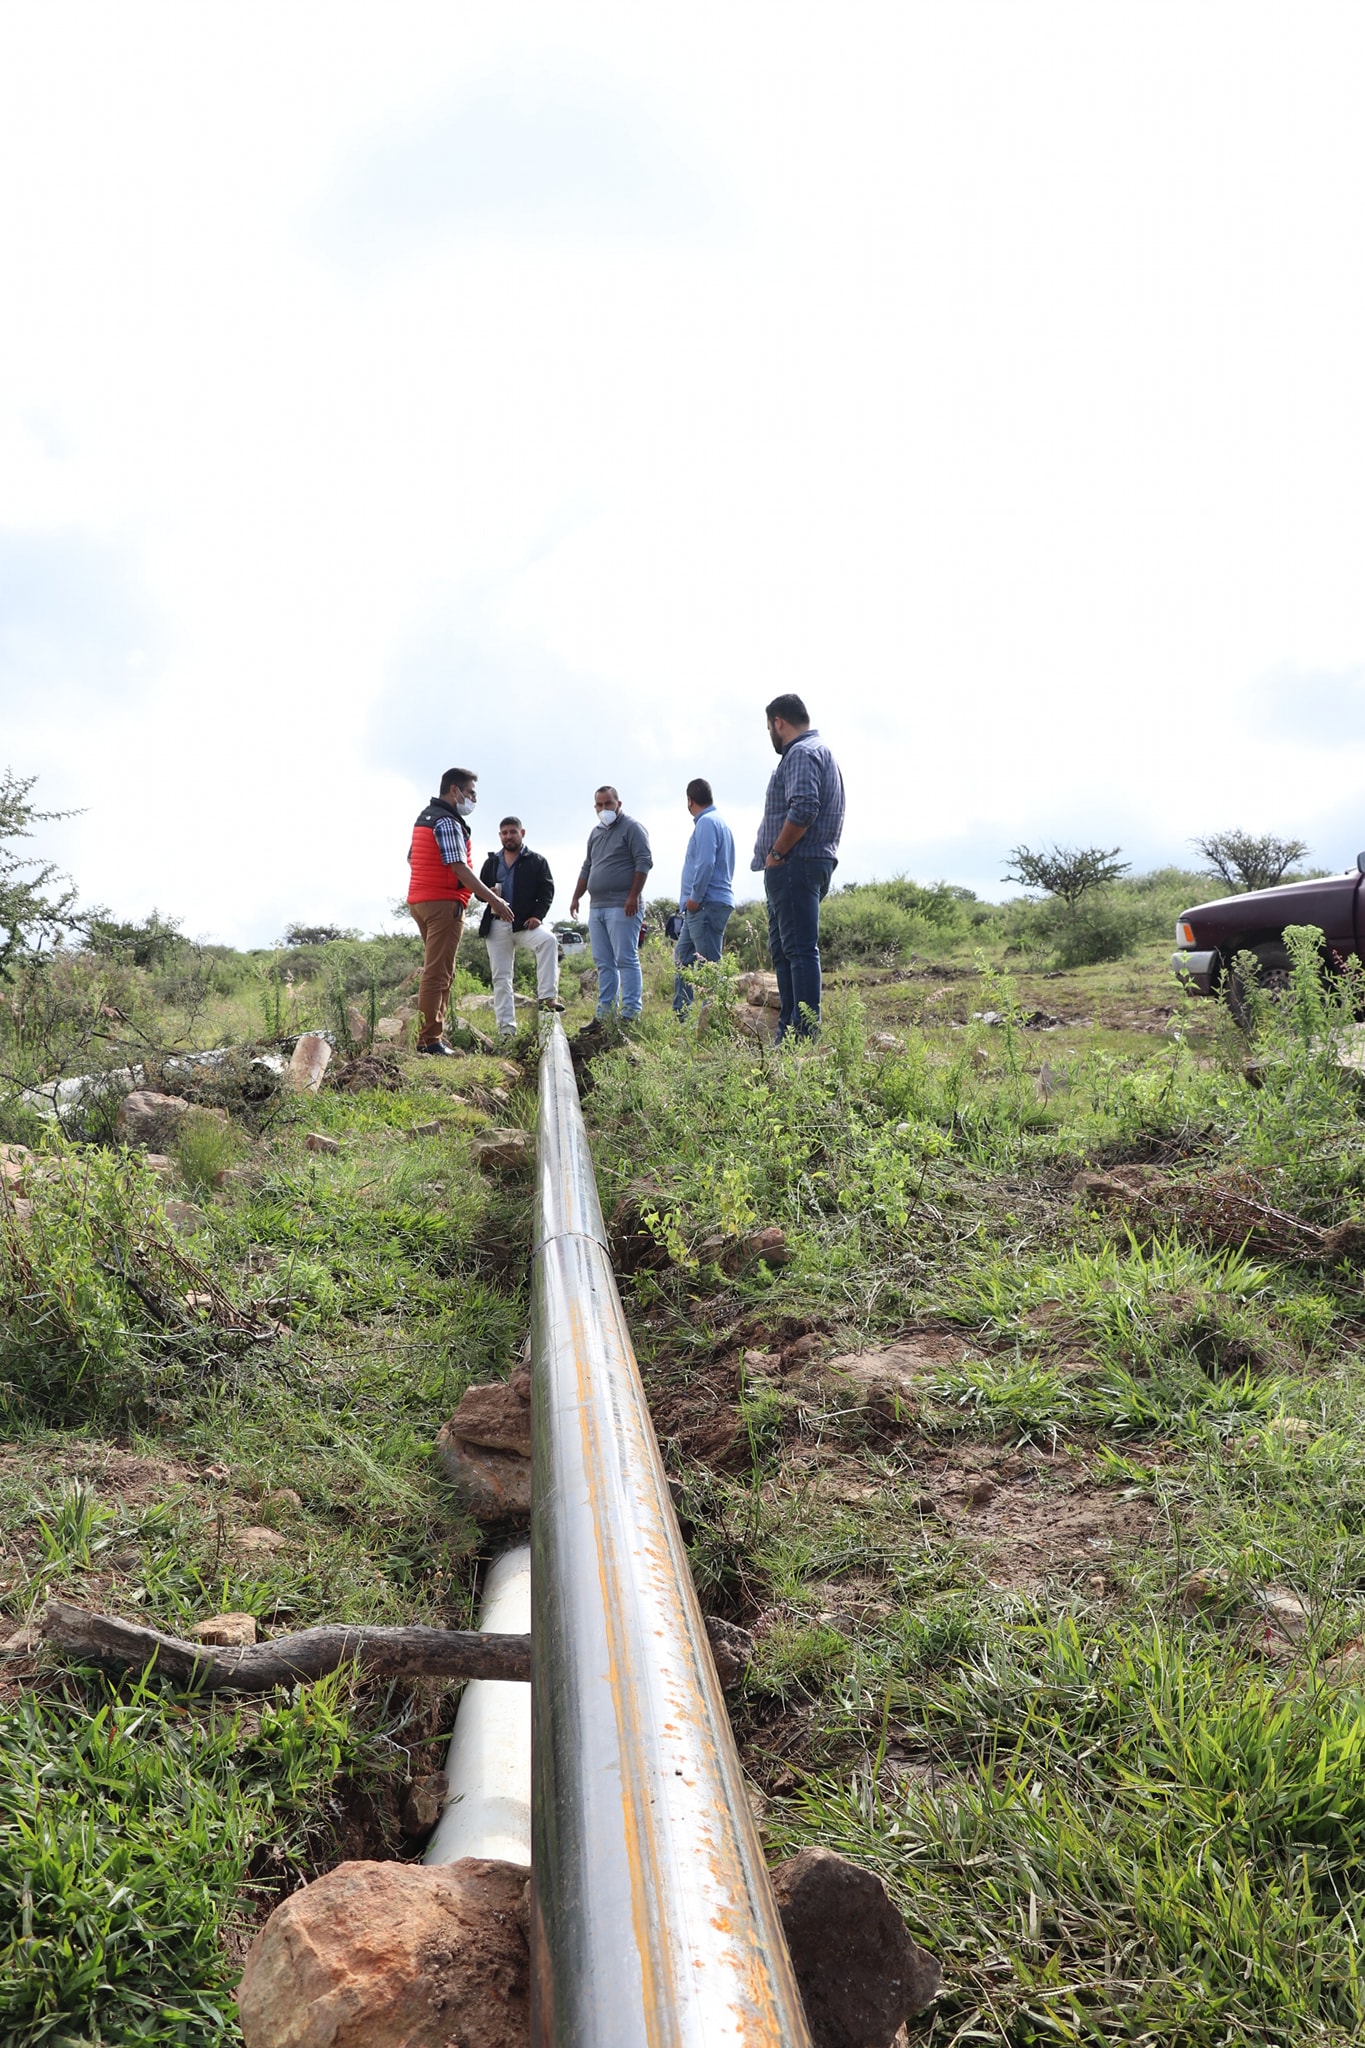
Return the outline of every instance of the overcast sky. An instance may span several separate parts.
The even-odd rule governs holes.
[[[476,847],[512,809],[556,866],[564,915],[596,783],[611,780],[655,837],[657,894],[676,887],[689,776],[708,774],[747,856],[769,769],[763,702],[794,687],[843,762],[851,802],[839,880],[906,872],[999,893],[1006,850],[1020,839],[1119,842],[1140,867],[1188,858],[1189,835],[1235,824],[1305,837],[1322,865],[1346,866],[1365,839],[1365,405],[1365,8],[1330,5],[738,0],[444,4],[45,4],[0,10],[0,759],[85,815],[44,838],[88,895],[131,917],[158,905],[194,933],[259,944],[295,918],[382,927],[403,890],[409,824],[447,764],[481,771]]]

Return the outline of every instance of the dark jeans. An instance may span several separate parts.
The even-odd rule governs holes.
[[[764,869],[765,894],[767,899],[770,949],[781,1000],[778,1033],[779,1042],[791,1031],[800,1037],[813,1036],[821,1013],[821,967],[819,949],[819,908],[829,889],[835,862],[830,858],[801,857],[796,853],[781,865]]]

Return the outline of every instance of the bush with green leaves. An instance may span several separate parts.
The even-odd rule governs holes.
[[[202,1266],[176,1239],[166,1220],[161,1185],[137,1155],[92,1148],[54,1152],[46,1172],[33,1178],[30,1216],[23,1222],[10,1209],[0,1213],[0,1410],[19,1420],[68,1421],[145,1415],[173,1404],[189,1386],[207,1383],[227,1361],[251,1347],[251,1338],[204,1322],[190,1301],[202,1283]]]
[[[155,908],[146,919],[121,923],[104,912],[87,914],[84,927],[90,947],[98,954],[127,961],[135,967],[159,967],[172,959],[185,941],[178,919],[163,919]]]
[[[37,777],[20,777],[8,767],[0,777],[0,981],[11,981],[16,965],[46,944],[50,945],[79,926],[75,891],[52,863],[35,860],[21,851],[19,843],[32,837],[34,825],[72,815],[39,810],[30,799]]]
[[[1006,911],[1005,926],[1013,949],[1066,970],[1128,958],[1166,929],[1166,920],[1136,893],[1106,888],[1086,896],[1073,911],[1058,898],[1016,902]]]

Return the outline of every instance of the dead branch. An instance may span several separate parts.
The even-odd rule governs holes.
[[[1221,1247],[1267,1253],[1282,1260],[1312,1263],[1365,1262],[1365,1223],[1353,1218],[1328,1230],[1269,1204],[1249,1174],[1235,1170],[1175,1182],[1149,1168],[1129,1166],[1106,1172],[1082,1171],[1073,1183],[1076,1192],[1102,1206],[1123,1211],[1157,1226],[1176,1227]]]
[[[172,1637],[146,1626],[95,1613],[52,1598],[38,1620],[43,1640],[73,1660],[120,1668],[154,1667],[172,1678],[204,1690],[256,1693],[320,1677],[354,1660],[368,1676],[530,1681],[530,1636],[414,1627],[322,1626],[275,1638],[260,1645],[228,1648],[211,1647]]]

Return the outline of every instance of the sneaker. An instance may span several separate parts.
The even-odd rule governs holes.
[[[547,1010],[560,1013],[564,1012],[566,1004],[556,996],[539,999],[539,1007],[543,1010]]]
[[[459,1057],[457,1050],[441,1040],[437,1040],[430,1043],[417,1046],[416,1050],[418,1054],[429,1056]]]

